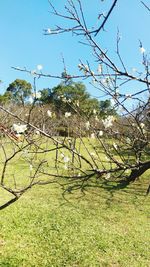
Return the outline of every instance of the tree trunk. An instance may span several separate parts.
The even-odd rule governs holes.
[[[127,179],[127,181],[128,183],[133,182],[146,171],[149,169],[150,169],[150,161],[147,162],[141,163],[140,163],[138,168],[132,170],[130,175]]]

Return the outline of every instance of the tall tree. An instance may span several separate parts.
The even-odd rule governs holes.
[[[57,86],[52,89],[51,94],[50,101],[52,101],[55,107],[57,112],[59,111],[64,112],[70,112],[75,113],[78,111],[81,115],[86,114],[87,116],[91,114],[94,108],[98,110],[99,108],[99,102],[96,98],[91,98],[90,94],[88,93],[84,84],[80,82],[71,82],[66,84],[66,83],[62,82]]]
[[[28,82],[26,80],[16,79],[16,80],[9,84],[8,89],[7,87],[7,92],[11,92],[12,98],[16,103],[24,105],[26,100],[31,94],[32,89],[32,85]]]

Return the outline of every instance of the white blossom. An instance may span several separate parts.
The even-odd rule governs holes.
[[[98,134],[98,136],[103,136],[103,131],[101,129]]]
[[[91,133],[91,138],[94,139],[95,139],[95,133]]]
[[[49,34],[51,34],[51,29],[49,27],[47,30],[48,35]]]
[[[39,65],[38,63],[37,68],[40,72],[43,68],[44,67],[40,64]]]
[[[118,147],[116,143],[113,143],[113,146],[117,151]]]
[[[89,72],[89,68],[88,65],[84,65],[85,71]]]
[[[146,52],[145,48],[141,46],[140,49],[141,54],[144,54]]]
[[[71,112],[65,112],[65,117],[67,118],[71,116]]]
[[[97,113],[96,109],[93,109],[93,114],[96,114]]]
[[[23,125],[13,124],[13,128],[16,133],[19,134],[24,133],[27,129],[27,125]]]
[[[52,118],[52,112],[49,110],[47,110],[47,113],[48,117]]]
[[[144,123],[140,123],[140,127],[143,129],[145,126],[145,124]]]
[[[128,98],[132,98],[132,95],[130,94],[126,94],[125,97]]]
[[[113,125],[114,117],[110,115],[110,117],[109,115],[106,119],[102,120],[102,122],[105,128],[108,128],[112,126]]]
[[[88,120],[85,124],[86,130],[89,130],[90,126],[90,122]]]
[[[65,103],[67,103],[67,98],[66,97],[62,97],[62,101]]]

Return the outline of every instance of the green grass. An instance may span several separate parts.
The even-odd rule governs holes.
[[[84,193],[79,190],[75,190],[70,193],[63,194],[61,187],[56,184],[52,184],[34,187],[23,195],[17,202],[0,212],[0,267],[104,267],[150,267],[150,215],[149,211],[150,197],[146,195],[146,190],[149,184],[149,176],[150,172],[147,172],[140,180],[126,188],[120,190],[115,184],[106,182],[102,184],[91,181],[86,185]],[[13,175],[17,177],[16,180],[18,187],[29,182],[29,164],[26,160],[26,154],[21,158],[19,153],[12,161],[9,165],[6,172],[6,182],[14,187]],[[47,154],[45,157],[52,165],[52,171],[54,170],[55,158],[55,152],[51,152],[51,156]],[[0,204],[9,198],[9,194],[0,189]],[[88,145],[89,152],[93,152],[93,146],[98,145],[94,140],[93,143]],[[10,156],[12,152],[12,145],[8,144],[5,148]],[[82,147],[82,154],[90,158],[85,147]],[[103,160],[104,156],[99,150],[99,155]],[[3,155],[1,149],[0,151],[0,162]],[[43,142],[42,145],[46,147],[50,145]],[[63,153],[70,156],[64,148]],[[60,183],[65,183],[65,180],[61,179]],[[87,168],[84,162],[83,167]],[[59,166],[64,171],[63,166]]]
[[[107,267],[146,267],[150,266],[150,215],[149,210],[150,198],[145,196],[146,189],[148,185],[148,173],[141,180],[122,190],[115,190],[113,186],[105,184],[103,186],[91,184],[87,186],[85,195],[78,191],[66,195],[66,201],[63,197],[61,188],[55,185],[50,185],[33,188],[29,191],[17,202],[0,213],[0,266],[5,267],[64,267]]]

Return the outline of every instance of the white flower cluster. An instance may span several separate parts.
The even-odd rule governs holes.
[[[78,66],[79,70],[84,72],[85,76],[88,72],[90,72],[89,66],[87,65],[82,64],[78,64]],[[94,73],[91,74],[94,75]]]
[[[113,124],[114,120],[114,116],[111,116],[111,115],[106,118],[107,119],[102,120],[102,122],[105,128],[110,128]]]
[[[16,133],[19,134],[24,133],[27,129],[27,125],[23,125],[13,124],[13,128]]]
[[[62,100],[62,102],[67,103],[71,103],[73,101],[71,99],[67,99],[63,94],[61,96],[60,94],[57,98]]]
[[[65,117],[67,118],[71,116],[71,112],[65,112]]]

